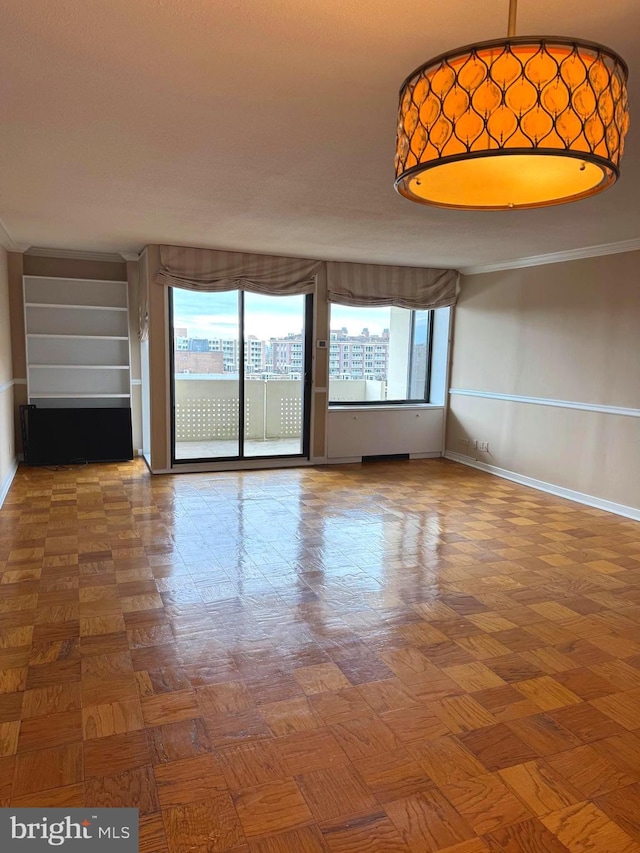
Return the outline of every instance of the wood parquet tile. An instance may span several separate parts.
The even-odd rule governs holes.
[[[140,850],[149,853],[634,853],[640,852],[640,524],[562,500],[438,459],[370,465],[151,477],[141,462],[84,467],[68,472],[21,468],[0,513],[0,806],[135,806],[141,811]]]

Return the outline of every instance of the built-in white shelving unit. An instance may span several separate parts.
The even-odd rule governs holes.
[[[25,276],[23,280],[26,340],[27,344],[27,378],[29,402],[43,408],[129,407],[131,391],[128,322],[127,282],[122,281],[86,280]]]

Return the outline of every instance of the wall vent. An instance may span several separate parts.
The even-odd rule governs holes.
[[[392,461],[409,460],[410,458],[409,453],[404,454],[400,453],[398,454],[383,454],[363,456],[362,458],[362,462],[381,462]]]

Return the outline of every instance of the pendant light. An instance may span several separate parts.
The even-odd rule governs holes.
[[[565,37],[541,36],[515,37],[516,0],[510,0],[508,39],[479,43],[447,52],[418,67],[401,86],[396,155],[396,190],[412,201],[449,208],[491,210],[540,207],[575,201],[603,191],[616,181],[629,122],[626,83],[628,76],[627,65],[615,52],[599,44]]]

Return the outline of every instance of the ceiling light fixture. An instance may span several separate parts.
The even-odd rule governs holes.
[[[562,37],[540,36],[515,37],[516,0],[510,0],[508,34],[505,40],[483,42],[447,52],[418,67],[401,86],[396,155],[396,190],[412,201],[449,208],[492,210],[542,207],[581,199],[605,190],[616,181],[629,121],[626,86],[628,67],[615,52],[599,44]]]

